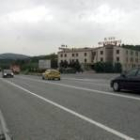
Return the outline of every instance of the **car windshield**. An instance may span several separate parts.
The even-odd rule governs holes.
[[[136,76],[136,75],[138,71],[138,69],[132,69],[134,70],[131,70],[125,74],[128,76]]]
[[[5,73],[12,73],[12,71],[7,69],[8,70],[4,70]]]
[[[59,72],[55,70],[51,70],[51,72],[56,73],[57,73]]]

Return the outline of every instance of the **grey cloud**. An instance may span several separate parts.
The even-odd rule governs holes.
[[[139,44],[139,34],[140,30],[139,27],[140,19],[139,21],[140,11],[139,9],[140,5],[140,0],[120,0],[116,1],[112,0],[70,0],[26,0],[4,0],[0,2],[0,44],[4,47],[0,47],[0,52],[5,52],[9,50],[13,52],[25,53],[34,55],[48,53],[56,51],[61,44],[66,44],[69,46],[83,47],[86,46],[96,46],[98,41],[100,41],[105,37],[111,36],[115,36],[127,43]],[[39,6],[44,6],[49,13],[53,18],[49,20],[42,19],[36,22],[28,22],[24,21],[16,22],[11,20],[8,15],[14,13],[18,12],[22,10],[26,10],[38,7]]]

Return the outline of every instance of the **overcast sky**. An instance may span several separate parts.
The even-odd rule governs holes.
[[[36,55],[53,53],[58,51],[58,47],[62,44],[66,44],[70,47],[90,47],[97,46],[98,42],[103,40],[105,36],[106,37],[114,36],[118,39],[121,39],[123,43],[132,44],[140,44],[140,0],[116,0],[118,1],[110,0],[0,0],[0,53],[4,53],[8,52],[25,54],[30,55]]]

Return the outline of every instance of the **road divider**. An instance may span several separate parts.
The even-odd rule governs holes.
[[[10,81],[2,79],[4,80],[1,80],[23,91],[27,94],[27,93],[48,103],[68,113],[80,119],[96,126],[114,135],[116,135],[116,136],[125,140],[133,140],[135,139],[122,133],[103,124],[100,123],[85,116],[74,111],[59,104],[53,101],[43,97],[44,96],[41,96],[33,92],[32,92],[25,88],[21,86]]]

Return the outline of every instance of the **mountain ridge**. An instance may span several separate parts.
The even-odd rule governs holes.
[[[4,60],[8,59],[10,60],[14,60],[21,59],[19,60],[25,59],[29,59],[31,57],[23,54],[9,53],[3,53],[1,54],[0,55],[0,60]]]

